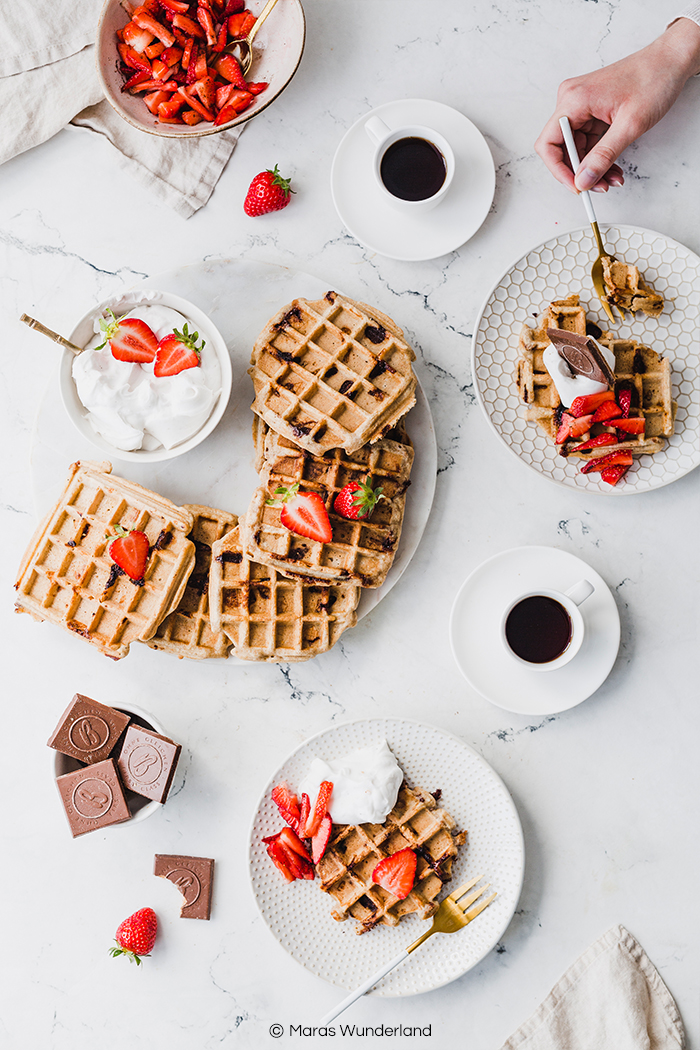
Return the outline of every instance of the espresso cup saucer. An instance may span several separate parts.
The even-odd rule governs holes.
[[[454,601],[450,617],[450,644],[459,669],[474,690],[494,705],[512,712],[530,715],[552,714],[568,710],[584,701],[602,685],[614,665],[620,643],[620,620],[614,597],[602,577],[586,563],[570,553],[549,547],[527,546],[504,551],[478,566],[463,583]],[[535,671],[523,666],[506,651],[499,632],[503,611],[521,594],[541,588],[565,592],[583,578],[587,579],[596,589],[580,606],[585,626],[585,635],[580,651],[568,664],[552,671]]]
[[[489,211],[495,191],[495,170],[492,156],[484,137],[466,116],[449,106],[432,100],[406,99],[386,103],[363,115],[347,132],[337,148],[331,170],[331,192],[337,212],[350,233],[366,247],[386,257],[402,261],[424,261],[439,257],[455,250],[472,237],[480,227]],[[450,144],[455,156],[455,174],[447,195],[431,211],[407,214],[387,204],[373,174],[374,145],[363,127],[371,116],[379,116],[391,129],[406,125],[423,125],[441,134]]]

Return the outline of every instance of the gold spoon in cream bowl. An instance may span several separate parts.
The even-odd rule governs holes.
[[[258,31],[278,0],[267,0],[266,4],[247,36],[240,40],[231,41],[223,50],[221,54],[234,54],[238,61],[244,76],[248,74],[253,62],[252,42]]]

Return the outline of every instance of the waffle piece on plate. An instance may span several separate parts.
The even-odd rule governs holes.
[[[198,505],[184,505],[183,509],[192,515],[194,522],[188,538],[194,543],[196,554],[195,564],[178,607],[163,620],[153,637],[146,642],[151,648],[169,652],[179,657],[198,659],[226,657],[232,642],[222,631],[213,631],[210,620],[208,593],[213,544],[237,524],[237,517],[224,511]]]
[[[34,534],[22,561],[16,585],[16,609],[60,626],[88,640],[104,653],[117,659],[127,655],[131,641],[150,639],[165,616],[179,603],[195,560],[195,547],[187,537],[192,527],[192,514],[139,485],[111,475],[110,463],[77,462],[73,464],[63,493]],[[110,538],[116,535],[117,527],[144,532],[149,540],[148,558],[142,580],[135,581],[119,569],[109,555]]]
[[[414,405],[416,381],[411,364],[416,356],[404,339],[402,330],[389,318],[366,305],[329,291],[323,299],[311,302],[300,298],[280,310],[268,323],[254,345],[250,370],[255,390],[254,412],[277,432],[317,456],[335,447],[351,452],[379,438]]]
[[[308,582],[287,578],[273,568],[250,561],[244,554],[237,526],[213,545],[209,590],[210,616],[214,630],[223,631],[234,645],[233,655],[248,660],[275,662],[305,661],[330,649],[344,631],[355,624],[360,588],[351,583]]]
[[[438,906],[437,898],[444,884],[450,880],[453,859],[466,838],[466,832],[457,832],[454,819],[438,804],[430,793],[420,788],[411,789],[404,780],[394,807],[383,824],[333,825],[332,836],[316,870],[321,882],[321,889],[333,896],[332,917],[339,921],[354,917],[358,924],[356,932],[361,934],[380,924],[394,926],[406,915],[414,914],[423,919],[433,916]],[[372,881],[372,872],[382,859],[409,846],[418,854],[415,883],[408,897],[400,900]]]
[[[273,566],[284,573],[327,580],[355,580],[365,587],[378,587],[383,583],[394,559],[401,533],[406,497],[414,455],[411,445],[384,438],[351,454],[335,448],[321,457],[309,454],[272,430],[268,430],[259,441],[262,447],[260,474],[262,485],[255,493],[241,526],[241,533],[248,558]],[[323,500],[331,523],[332,541],[323,543],[289,531],[280,520],[281,506],[268,505],[279,487],[288,488],[297,483],[303,492],[317,492]],[[334,500],[344,486],[353,482],[364,482],[369,476],[375,489],[382,488],[382,496],[366,519],[350,520],[334,512]]]
[[[606,297],[609,303],[632,313],[639,311],[654,317],[659,316],[664,308],[664,298],[644,282],[637,267],[623,262],[613,260],[603,256],[603,279],[607,292]]]

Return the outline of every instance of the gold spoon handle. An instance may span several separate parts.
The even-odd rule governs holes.
[[[259,29],[277,2],[277,0],[269,0],[266,4],[251,30],[246,39],[249,46],[252,45],[252,42]]]
[[[76,355],[81,353],[83,349],[50,329],[37,320],[23,313],[20,320],[31,328],[35,329],[52,340],[68,349]]]

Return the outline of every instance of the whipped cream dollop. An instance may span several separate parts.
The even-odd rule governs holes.
[[[382,823],[394,807],[403,778],[403,773],[385,739],[373,745],[354,751],[337,760],[327,761],[315,758],[299,788],[299,792],[308,794],[313,809],[321,781],[330,781],[334,784],[329,806],[332,822],[343,824]]]
[[[196,434],[209,417],[221,391],[221,373],[215,349],[207,343],[202,350],[199,366],[187,369],[173,376],[155,377],[153,363],[130,363],[114,359],[109,343],[97,350],[104,339],[97,318],[95,322],[96,335],[85,350],[74,358],[72,373],[79,399],[87,411],[87,418],[95,431],[116,447],[125,451],[170,449]],[[191,332],[196,326],[179,311],[153,302],[131,309],[124,317],[143,319],[159,340],[187,323]]]
[[[575,398],[604,392],[609,388],[607,383],[599,382],[579,374],[574,374],[568,364],[560,355],[556,347],[550,343],[543,352],[543,363],[554,383],[563,406],[569,409]],[[615,362],[614,353],[591,337],[592,340],[614,373]]]

